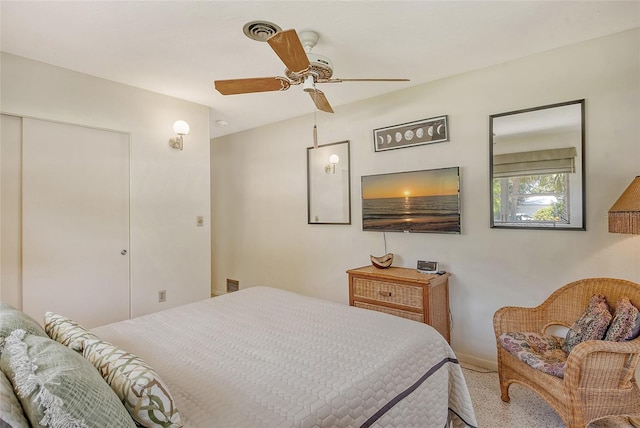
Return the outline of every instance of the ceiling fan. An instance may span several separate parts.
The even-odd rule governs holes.
[[[284,76],[220,80],[214,82],[215,88],[223,95],[229,95],[262,92],[288,90],[290,86],[302,84],[305,92],[309,93],[318,110],[333,114],[333,109],[322,91],[316,88],[316,84],[323,83],[398,81],[406,81],[410,79],[342,79],[332,78],[333,68],[331,61],[323,56],[311,53],[311,49],[316,45],[319,39],[318,33],[311,31],[301,31],[299,37],[294,28],[283,31],[279,31],[269,37],[266,41],[279,57],[286,67]]]

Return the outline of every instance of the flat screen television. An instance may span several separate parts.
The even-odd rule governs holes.
[[[446,168],[362,176],[361,178],[363,231],[426,233],[460,233],[460,186],[459,167]]]

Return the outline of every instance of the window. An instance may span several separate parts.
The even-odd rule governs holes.
[[[567,173],[548,174],[495,178],[493,183],[494,219],[495,224],[539,227],[565,225],[569,223],[570,215],[569,178]]]

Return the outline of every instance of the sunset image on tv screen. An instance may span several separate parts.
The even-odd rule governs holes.
[[[428,232],[451,233],[460,233],[459,180],[459,167],[366,176],[362,176],[362,196],[363,230],[369,231]]]

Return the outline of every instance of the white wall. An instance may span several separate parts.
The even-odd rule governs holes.
[[[369,254],[382,255],[384,251],[382,233],[361,231],[360,176],[381,173],[456,166],[461,166],[462,235],[387,233],[387,250],[396,254],[394,265],[414,268],[418,259],[439,260],[443,269],[451,272],[450,296],[453,319],[452,344],[460,358],[491,366],[495,360],[495,341],[491,324],[494,311],[504,305],[534,306],[542,302],[551,292],[566,283],[584,277],[616,277],[640,282],[640,237],[607,233],[607,211],[640,170],[640,30],[634,30],[426,84],[363,102],[337,107],[334,115],[318,114],[320,144],[351,140],[352,196],[352,226],[307,225],[306,218],[306,147],[312,145],[313,113],[288,121],[212,140],[212,275],[215,291],[224,293],[226,277],[240,280],[240,288],[258,285],[275,286],[347,304],[348,300],[347,269],[369,264]],[[488,115],[582,98],[586,98],[586,231],[504,230],[490,228]],[[450,119],[450,142],[376,153],[373,149],[372,129],[446,114]],[[341,87],[323,88],[329,100]]]
[[[22,58],[2,52],[1,75],[1,108],[4,113],[127,132],[131,134],[131,176],[130,235],[132,314],[137,316],[207,297],[210,293],[210,178],[209,109],[204,106]],[[185,137],[184,152],[169,148],[168,140],[174,136],[172,126],[176,119],[186,120],[191,125],[191,133]],[[8,303],[20,307],[20,283],[13,281],[2,281],[0,288]],[[3,149],[3,168],[8,162],[19,167],[20,161],[15,152]],[[6,199],[2,193],[2,210],[19,211],[15,198]],[[158,292],[167,289],[167,303],[158,303]],[[196,227],[197,215],[204,215],[205,227]],[[15,251],[15,242],[8,248],[2,237],[2,251]]]

